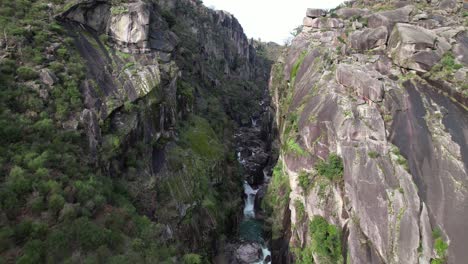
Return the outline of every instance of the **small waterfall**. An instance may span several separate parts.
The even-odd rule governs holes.
[[[263,231],[264,221],[262,218],[257,219],[258,214],[255,210],[255,204],[257,193],[260,189],[265,187],[270,181],[269,173],[267,168],[263,168],[263,179],[261,186],[253,188],[247,181],[244,181],[243,186],[245,196],[243,213],[244,217],[243,221],[239,224],[239,236],[241,239],[242,243],[253,243],[261,248],[261,255],[256,261],[249,264],[271,264],[271,253],[264,238],[264,229]],[[262,156],[257,153],[263,154],[266,150],[265,146],[259,143],[261,136],[261,130],[258,125],[258,120],[251,116],[251,128],[243,128],[241,133],[236,134],[236,138],[240,139],[246,136],[245,141],[239,140],[243,145],[238,145],[237,152],[237,161],[245,168],[249,163],[256,162],[258,157],[261,161]],[[259,137],[256,139],[251,136]]]
[[[244,181],[244,192],[246,196],[244,210],[244,215],[245,219],[254,219],[255,217],[255,207],[254,209],[255,198],[258,191],[253,189],[248,182]],[[260,261],[252,264],[271,264],[271,261],[266,261],[267,257],[271,257],[271,253],[269,249],[262,242],[262,255],[263,259]],[[266,176],[266,172],[264,175]]]
[[[258,190],[254,190],[247,182],[244,182],[244,192],[246,195],[244,211],[244,216],[247,218],[254,218],[255,216],[254,204],[256,195]]]
[[[259,262],[258,262],[254,264],[271,264],[271,261],[266,262],[266,259],[270,256],[271,258],[271,253],[269,249],[267,247],[263,246],[262,247],[263,260]]]

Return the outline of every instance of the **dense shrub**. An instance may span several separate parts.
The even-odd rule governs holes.
[[[65,199],[59,194],[52,194],[48,202],[48,207],[52,212],[56,213],[60,211],[63,207],[65,203]]]
[[[183,258],[185,264],[200,264],[202,263],[202,259],[200,255],[194,254],[185,254]]]
[[[298,182],[300,187],[305,191],[309,188],[310,184],[310,180],[309,175],[306,171],[301,171],[298,176]]]
[[[434,241],[434,249],[436,253],[437,254],[435,258],[431,260],[431,264],[442,264],[446,262],[447,252],[448,248],[448,244],[443,239],[441,230],[439,228],[435,228],[437,229],[433,230],[432,234]]]
[[[339,180],[342,178],[343,174],[344,167],[343,166],[342,160],[338,155],[331,153],[328,158],[327,161],[321,161],[316,164],[316,169],[319,174],[331,180]]]
[[[333,225],[328,223],[324,218],[319,216],[315,216],[312,220],[309,225],[309,229],[312,243],[312,250],[320,259],[324,259],[320,263],[343,263],[343,259],[341,251],[341,231],[337,227]]]
[[[90,250],[98,248],[98,247],[107,243],[110,241],[110,231],[106,229],[100,227],[94,223],[87,218],[83,217],[76,220],[73,224],[73,232],[74,236],[81,247],[85,250]]]
[[[32,80],[38,78],[39,75],[38,74],[34,69],[28,67],[22,66],[17,69],[17,73],[19,78],[25,81]]]

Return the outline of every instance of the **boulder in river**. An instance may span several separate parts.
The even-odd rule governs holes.
[[[255,243],[248,243],[250,244],[245,244],[240,246],[236,251],[236,258],[239,262],[240,263],[245,264],[243,263],[248,264],[260,261],[262,256],[262,252],[261,247],[259,244]]]

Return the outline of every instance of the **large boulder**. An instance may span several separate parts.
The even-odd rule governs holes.
[[[351,34],[349,38],[350,40],[351,48],[359,51],[363,51],[376,48],[385,46],[388,36],[388,31],[385,25],[374,29],[370,28],[365,29],[361,31],[357,31]]]
[[[344,24],[342,20],[334,18],[315,18],[305,17],[303,21],[303,26],[319,29],[342,28],[344,27]]]
[[[385,11],[379,12],[370,16],[368,19],[368,26],[371,28],[376,28],[382,26],[386,26],[391,32],[392,27],[397,23],[407,23],[410,21],[410,17],[411,13],[413,13],[415,9],[413,5],[409,5],[395,10]]]
[[[83,1],[73,6],[68,10],[61,14],[61,18],[65,18],[82,24],[87,26],[93,29],[99,33],[106,31],[108,20],[110,16],[110,4],[102,1],[91,1],[87,2]]]
[[[112,7],[112,15],[109,27],[109,33],[111,37],[127,51],[136,52],[143,52],[148,51],[149,30],[150,18],[150,9],[147,3],[140,1],[139,2],[124,4]]]
[[[169,31],[152,31],[150,35],[150,45],[151,49],[153,49],[164,52],[169,53],[173,51],[177,45],[179,40],[178,39],[178,38],[173,32]]]
[[[49,86],[53,86],[57,81],[58,80],[55,74],[50,70],[46,68],[41,70],[39,75],[40,77],[41,82]]]
[[[457,9],[457,0],[444,0],[440,2],[439,7],[439,8],[450,12],[458,10]]]
[[[346,87],[355,89],[358,95],[374,102],[379,102],[383,100],[384,94],[384,87],[383,83],[376,78],[372,76],[366,71],[361,70],[358,66],[349,65],[345,64],[341,64],[337,66],[336,74],[336,78],[338,83]]]
[[[144,53],[149,51],[149,40],[151,8],[148,3],[140,0],[129,3],[109,4],[107,1],[95,0],[79,2],[57,17],[59,18],[74,21],[87,26],[93,29],[99,34],[107,33],[117,45],[118,48],[125,52],[138,53]]]
[[[398,23],[395,27],[390,37],[388,44],[388,53],[395,63],[401,67],[415,70],[421,72],[426,72],[429,70],[440,60],[444,53],[450,49],[450,44],[442,38],[437,36],[434,32],[417,26],[406,24]]]
[[[326,16],[327,12],[327,11],[322,9],[318,9],[308,8],[306,14],[307,17],[314,18],[322,17]]]
[[[260,261],[262,255],[261,251],[261,247],[259,244],[253,243],[249,243],[251,244],[245,244],[240,246],[236,251],[236,259],[240,262],[238,263],[246,264],[255,263]]]
[[[460,33],[454,38],[456,39],[456,43],[453,48],[453,52],[456,58],[466,66],[468,66],[468,31],[465,31]]]
[[[369,10],[368,9],[352,8],[341,8],[336,11],[336,14],[341,18],[348,19],[352,17],[365,16],[369,14]]]

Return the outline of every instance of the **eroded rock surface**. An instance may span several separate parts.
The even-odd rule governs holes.
[[[429,70],[440,60],[444,53],[450,49],[450,44],[444,39],[439,37],[435,33],[423,28],[407,24],[397,23],[391,35],[388,43],[389,47],[389,53],[392,58],[400,67],[407,68],[423,72],[425,72]]]
[[[351,3],[330,13],[325,18],[304,19],[304,28],[274,67],[270,87],[276,109],[281,145],[278,180],[287,177],[290,191],[286,196],[280,187],[276,194],[288,198],[285,210],[275,209],[283,221],[275,225],[273,234],[286,240],[296,260],[306,261],[305,253],[310,255],[321,264],[324,258],[332,263],[362,263],[430,263],[436,261],[461,264],[468,256],[462,248],[466,241],[468,225],[459,220],[467,217],[468,182],[467,135],[468,123],[466,105],[466,71],[465,52],[467,27],[455,22],[463,20],[460,1],[395,1],[379,2],[362,0]],[[311,244],[309,224],[317,215],[322,217],[330,224],[341,229],[342,241],[341,247],[343,258],[316,252]],[[326,161],[334,152],[342,159],[344,170],[341,180],[330,180],[320,174],[317,164]],[[321,19],[324,23],[336,15],[342,20],[343,27],[318,26]],[[284,253],[284,243],[273,249],[273,259],[280,259]],[[437,243],[449,246],[447,251],[435,251],[435,236],[439,236]],[[281,235],[275,234],[275,230],[281,230]]]

